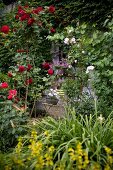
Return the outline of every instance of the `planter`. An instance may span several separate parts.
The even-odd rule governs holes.
[[[46,99],[46,103],[54,105],[57,105],[58,101],[58,99],[57,98],[47,97]]]

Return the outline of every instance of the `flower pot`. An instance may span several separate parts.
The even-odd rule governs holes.
[[[58,99],[56,98],[48,97],[47,96],[46,101],[48,104],[57,105],[58,101]]]

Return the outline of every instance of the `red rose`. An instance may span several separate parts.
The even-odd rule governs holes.
[[[44,62],[42,65],[43,68],[47,70],[50,68],[50,64],[48,62]]]
[[[51,28],[50,31],[51,33],[55,33],[57,31],[53,28]]]
[[[8,34],[10,29],[8,25],[3,25],[1,29],[1,33],[2,32],[6,34]]]
[[[29,5],[26,4],[24,7],[25,8],[29,8]]]
[[[9,90],[9,96],[15,97],[17,94],[17,90],[15,89],[13,90]]]
[[[29,19],[29,14],[25,14],[21,16],[20,21],[23,21]]]
[[[37,14],[39,14],[42,10],[43,12],[43,7],[38,7],[32,11],[32,13]]]
[[[1,83],[0,87],[3,88],[8,88],[8,83],[6,82],[2,82],[4,83]]]
[[[54,74],[54,70],[53,69],[49,69],[48,72],[49,75],[53,75]]]
[[[22,6],[18,6],[18,11],[21,10],[22,10]]]
[[[23,53],[24,52],[28,53],[28,50],[20,49],[19,50],[18,48],[17,53]]]
[[[34,22],[35,21],[34,18],[29,18],[27,24],[29,26],[31,26]]]
[[[27,79],[25,83],[27,84],[25,85],[29,85],[33,83],[33,82],[32,78],[28,79]]]
[[[15,18],[16,19],[18,20],[19,19],[19,15],[16,15]]]
[[[21,16],[26,14],[26,13],[23,9],[19,9],[18,12],[19,15]]]
[[[10,94],[7,98],[9,99],[7,100],[12,100],[13,98],[12,94],[11,96]]]
[[[24,72],[25,71],[25,67],[21,65],[22,66],[18,66],[19,70],[19,72]]]
[[[27,67],[27,71],[30,71],[32,69],[32,65],[30,64],[28,64]]]
[[[13,76],[11,72],[8,72],[8,77],[12,77]]]
[[[55,11],[55,8],[52,4],[49,8],[49,12],[52,13],[56,12]]]

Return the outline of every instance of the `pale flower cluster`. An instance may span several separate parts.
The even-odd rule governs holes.
[[[75,44],[76,42],[76,41],[75,37],[70,38],[72,39],[66,37],[64,40],[64,43],[68,45],[71,44]]]
[[[50,89],[49,93],[48,94],[49,97],[54,97],[58,99],[59,99],[59,96],[56,89]]]
[[[94,70],[94,66],[88,66],[86,70],[86,73],[90,73],[89,72]]]

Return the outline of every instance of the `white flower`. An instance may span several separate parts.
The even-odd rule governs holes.
[[[48,96],[52,97],[54,95],[52,93],[48,93]]]
[[[75,63],[77,63],[77,60],[74,60]]]
[[[85,54],[85,52],[86,51],[82,50],[82,54]]]
[[[76,42],[75,38],[73,38],[75,37],[71,38],[70,42],[71,44],[75,44]]]
[[[94,70],[94,66],[88,66],[86,72],[86,73],[90,73],[89,72]]]
[[[72,68],[72,65],[68,65],[68,68]]]
[[[101,113],[100,115],[97,119],[101,124],[104,120],[104,116],[103,118]]]
[[[65,44],[69,44],[69,38],[65,38],[64,41]]]
[[[70,29],[69,31],[68,29],[68,33],[70,33],[74,31]]]

